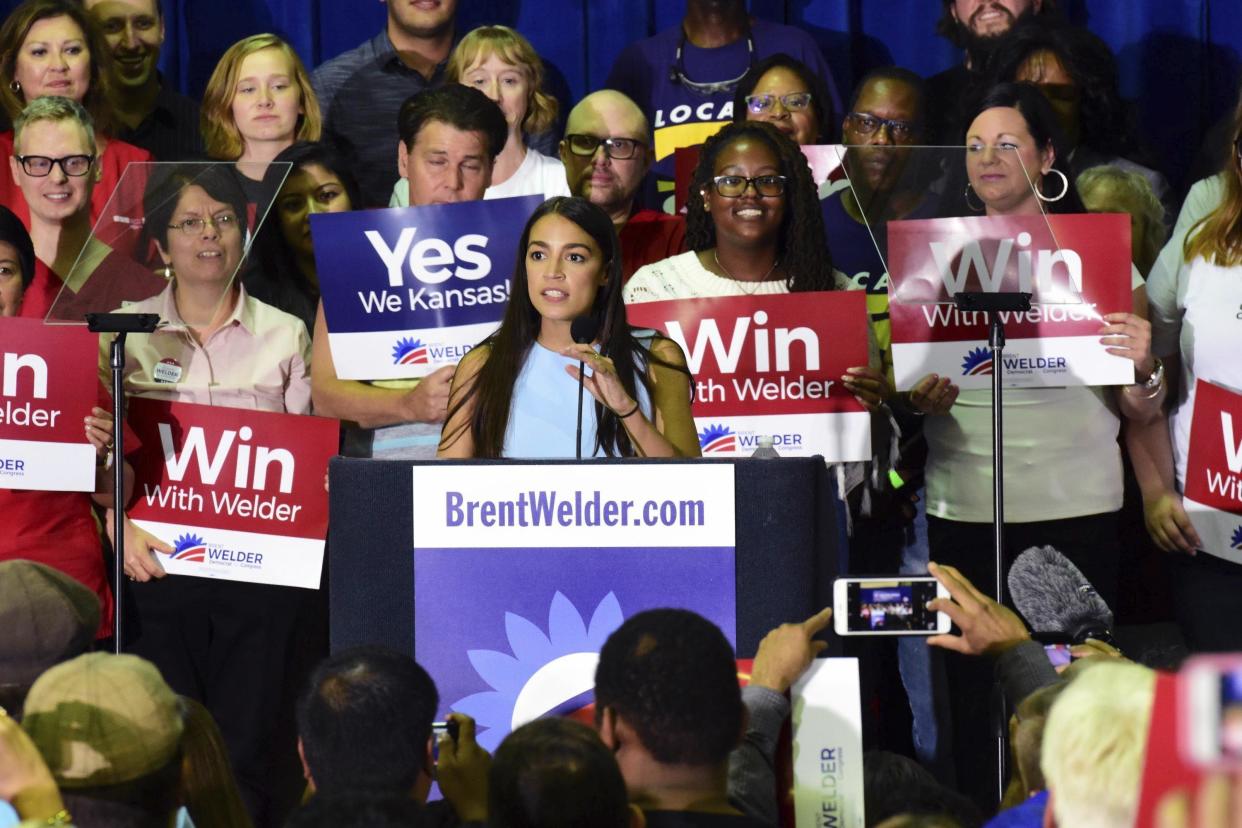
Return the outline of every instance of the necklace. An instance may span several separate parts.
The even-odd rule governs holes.
[[[755,288],[749,290],[745,287],[746,281],[737,279],[720,261],[715,249],[713,247],[713,258],[717,267],[724,272],[729,279],[735,282],[745,295],[755,295],[763,283],[766,282],[779,264],[779,258],[775,259],[773,264],[761,279],[754,281]]]

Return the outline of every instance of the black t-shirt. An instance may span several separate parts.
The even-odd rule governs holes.
[[[750,816],[687,811],[661,811],[651,810],[644,812],[647,828],[771,828],[765,823]]]

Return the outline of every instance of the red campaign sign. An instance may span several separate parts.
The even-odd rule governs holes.
[[[839,380],[847,368],[868,364],[868,338],[865,296],[862,292],[834,291],[791,294],[660,301],[627,305],[627,318],[632,325],[660,330],[681,345],[696,383],[693,411],[695,418],[735,416],[856,412],[865,410]]]
[[[1185,495],[1198,503],[1242,516],[1242,395],[1200,379],[1196,384],[1185,480]]]
[[[91,491],[95,488],[95,450],[86,440],[83,420],[98,402],[98,338],[81,326],[49,325],[34,319],[0,318],[0,488]]]
[[[1108,354],[1098,340],[1104,313],[1132,311],[1132,274],[1129,218],[1119,213],[1004,217],[972,217],[888,222],[888,239],[893,353],[898,387],[905,389],[931,371],[952,378],[966,388],[988,387],[992,372],[991,357],[986,353],[987,317],[983,312],[958,311],[951,298],[960,291],[1031,292],[1032,310],[1021,313],[1000,312],[1008,342],[1004,371],[1006,384],[1020,386],[1120,384],[1134,381],[1132,362]]]
[[[1196,382],[1184,486],[1184,506],[1199,536],[1204,551],[1242,564],[1242,394],[1200,379]]]
[[[329,458],[337,454],[339,422],[335,419],[134,398],[129,401],[129,423],[142,441],[142,450],[131,459],[135,474],[134,495],[127,513],[133,520],[297,538],[324,538],[327,526],[327,495],[324,482]]]

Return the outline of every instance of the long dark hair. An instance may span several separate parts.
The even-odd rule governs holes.
[[[1013,82],[1025,63],[1032,55],[1045,51],[1054,54],[1073,80],[1080,93],[1079,112],[1080,144],[1093,150],[1108,155],[1129,155],[1137,150],[1131,114],[1121,95],[1116,59],[1106,43],[1087,29],[1060,21],[1055,23],[1027,21],[1017,26],[994,57],[990,67],[992,79],[996,82]]]
[[[1036,86],[1028,83],[1006,83],[998,84],[989,89],[968,116],[962,138],[965,142],[965,131],[978,115],[989,109],[1004,107],[1017,109],[1025,120],[1029,131],[1040,151],[1051,144],[1055,155],[1053,169],[1065,175],[1068,185],[1064,196],[1055,201],[1043,201],[1045,211],[1051,213],[1083,213],[1087,212],[1077,192],[1075,176],[1070,166],[1068,156],[1069,150],[1052,107]],[[1051,176],[1051,192],[1057,192],[1061,185],[1059,177]],[[1050,177],[1044,176],[1045,182]]]
[[[248,292],[254,297],[303,319],[309,330],[313,329],[319,291],[299,269],[295,253],[285,240],[280,223],[280,195],[278,191],[253,242],[253,254],[241,276]],[[298,141],[279,153],[273,161],[290,163],[289,176],[298,170],[313,165],[319,165],[334,174],[340,181],[353,209],[359,209],[362,203],[358,185],[350,167],[327,145],[320,142]],[[283,175],[283,165],[274,164],[269,166],[271,176]]]
[[[772,69],[783,68],[794,74],[811,94],[811,107],[817,127],[817,142],[828,143],[835,139],[838,119],[834,111],[832,99],[825,82],[804,63],[784,53],[776,53],[760,61],[749,69],[739,82],[733,98],[733,117],[735,123],[747,121],[746,97],[750,95],[763,76]]]
[[[488,349],[484,364],[448,413],[448,422],[472,399],[476,402],[468,426],[473,438],[475,457],[496,458],[502,456],[512,401],[514,383],[541,329],[541,316],[529,299],[526,257],[532,226],[546,215],[557,215],[568,219],[592,237],[601,252],[607,278],[596,294],[590,313],[599,324],[598,337],[602,354],[612,359],[623,387],[636,400],[638,383],[651,395],[647,369],[651,363],[667,365],[635,339],[628,324],[622,299],[622,259],[617,233],[608,214],[582,197],[554,197],[544,202],[529,218],[519,241],[510,297],[499,329],[476,347]],[[617,414],[596,401],[596,451],[602,449],[607,456],[634,456],[635,450]],[[443,436],[441,445],[450,445],[462,435],[460,430]]]
[[[713,219],[705,207],[702,192],[711,187],[717,156],[729,145],[740,138],[754,138],[766,144],[778,158],[780,172],[788,179],[784,197],[786,205],[777,243],[780,264],[786,273],[788,288],[792,292],[832,290],[834,285],[831,257],[827,245],[818,193],[807,161],[798,145],[766,122],[744,121],[728,124],[704,143],[690,186],[686,210],[686,247],[697,252],[716,247],[716,232]]]

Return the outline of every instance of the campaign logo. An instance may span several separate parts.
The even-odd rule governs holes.
[[[706,454],[711,453],[731,453],[737,450],[737,436],[731,429],[723,425],[709,425],[698,435],[702,452]]]
[[[1234,531],[1231,538],[1231,549],[1242,549],[1242,525],[1239,525]]]
[[[475,719],[478,729],[477,742],[492,752],[510,731],[529,721],[548,715],[570,715],[593,703],[594,675],[602,645],[624,620],[619,602],[613,591],[604,596],[587,622],[569,599],[558,590],[551,600],[546,634],[537,624],[515,613],[505,612],[505,631],[512,654],[491,650],[468,650],[467,655],[476,673],[493,689],[471,695],[453,702],[450,707]]]
[[[429,360],[428,347],[419,340],[406,337],[399,340],[393,348],[393,359],[395,365],[404,365],[427,364]]]
[[[989,351],[983,347],[977,347],[967,353],[962,364],[963,376],[988,375],[993,374],[993,360]]]
[[[190,562],[203,562],[206,556],[207,548],[205,540],[192,533],[185,533],[174,541],[174,550],[170,558]]]

